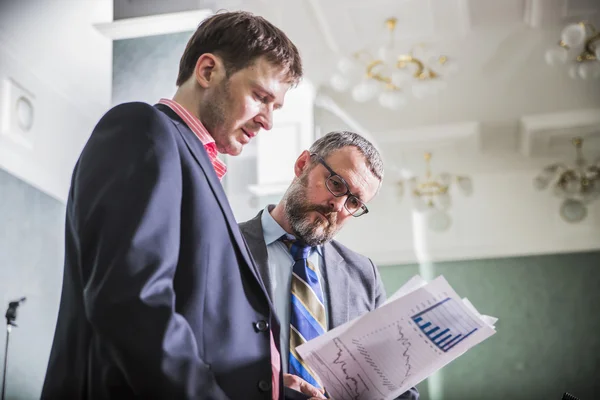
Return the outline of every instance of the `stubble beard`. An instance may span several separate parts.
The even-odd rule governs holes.
[[[231,96],[229,90],[229,81],[227,78],[217,87],[214,94],[202,112],[202,123],[214,139],[218,150],[221,153],[228,153],[229,137],[232,132],[228,132],[228,127],[226,127],[227,104],[231,103]]]

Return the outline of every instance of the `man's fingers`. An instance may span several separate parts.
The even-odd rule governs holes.
[[[302,381],[301,385],[300,383],[300,388],[302,393],[307,394],[313,396],[313,398],[321,399],[325,399],[325,397],[322,391],[305,381]]]
[[[321,399],[325,399],[324,391],[315,387],[298,376],[289,374],[284,374],[284,384],[285,386],[301,392],[308,395],[313,396],[312,398]]]
[[[301,391],[301,386],[304,381],[299,377],[295,375],[289,374],[284,374],[284,386],[285,386],[298,391]]]

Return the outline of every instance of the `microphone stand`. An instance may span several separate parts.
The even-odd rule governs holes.
[[[16,301],[9,302],[9,305],[5,315],[6,321],[6,332],[7,330],[5,348],[4,361],[2,389],[1,400],[5,400],[6,379],[7,367],[7,361],[9,341],[10,334],[13,327],[17,327],[15,322],[17,314],[17,310],[18,306],[26,300],[26,297],[22,297],[22,298]]]

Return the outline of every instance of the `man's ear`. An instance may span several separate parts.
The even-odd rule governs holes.
[[[221,79],[225,76],[224,66],[221,59],[217,56],[211,53],[203,53],[198,59],[195,67],[194,74],[197,83],[204,89],[219,83]]]
[[[304,171],[305,171],[310,167],[311,161],[311,156],[308,150],[304,150],[300,155],[296,161],[294,166],[294,170],[296,177],[300,177]]]

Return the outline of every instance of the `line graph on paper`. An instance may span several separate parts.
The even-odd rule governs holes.
[[[367,372],[361,368],[354,353],[341,338],[337,337],[333,339],[334,349],[334,353],[322,354],[315,353],[310,355],[318,362],[313,367],[318,376],[326,382],[326,389],[332,398],[337,399],[341,399],[358,400],[369,399],[379,395],[384,396],[380,393],[373,393],[378,391],[374,384],[369,380]]]
[[[411,349],[413,345],[411,340],[405,332],[406,326],[399,321],[374,331],[362,337],[353,339],[352,342],[358,352],[361,356],[363,362],[367,364],[374,373],[374,378],[380,386],[385,388],[390,393],[394,392],[404,385],[405,381],[411,376],[416,363]],[[394,344],[390,345],[390,339],[392,339]]]
[[[314,367],[318,375],[331,384],[326,388],[333,398],[357,400],[372,399],[384,399],[404,385],[405,381],[412,375],[415,365],[411,340],[404,331],[410,332],[406,323],[395,322],[386,326],[357,337],[347,338],[337,337],[333,339],[335,353],[327,354],[312,354],[319,363]],[[391,346],[390,339],[397,344]]]
[[[459,343],[477,331],[482,325],[472,317],[453,299],[448,297],[415,314],[411,318],[418,328],[427,338],[434,345],[443,352],[447,352],[453,348]]]

